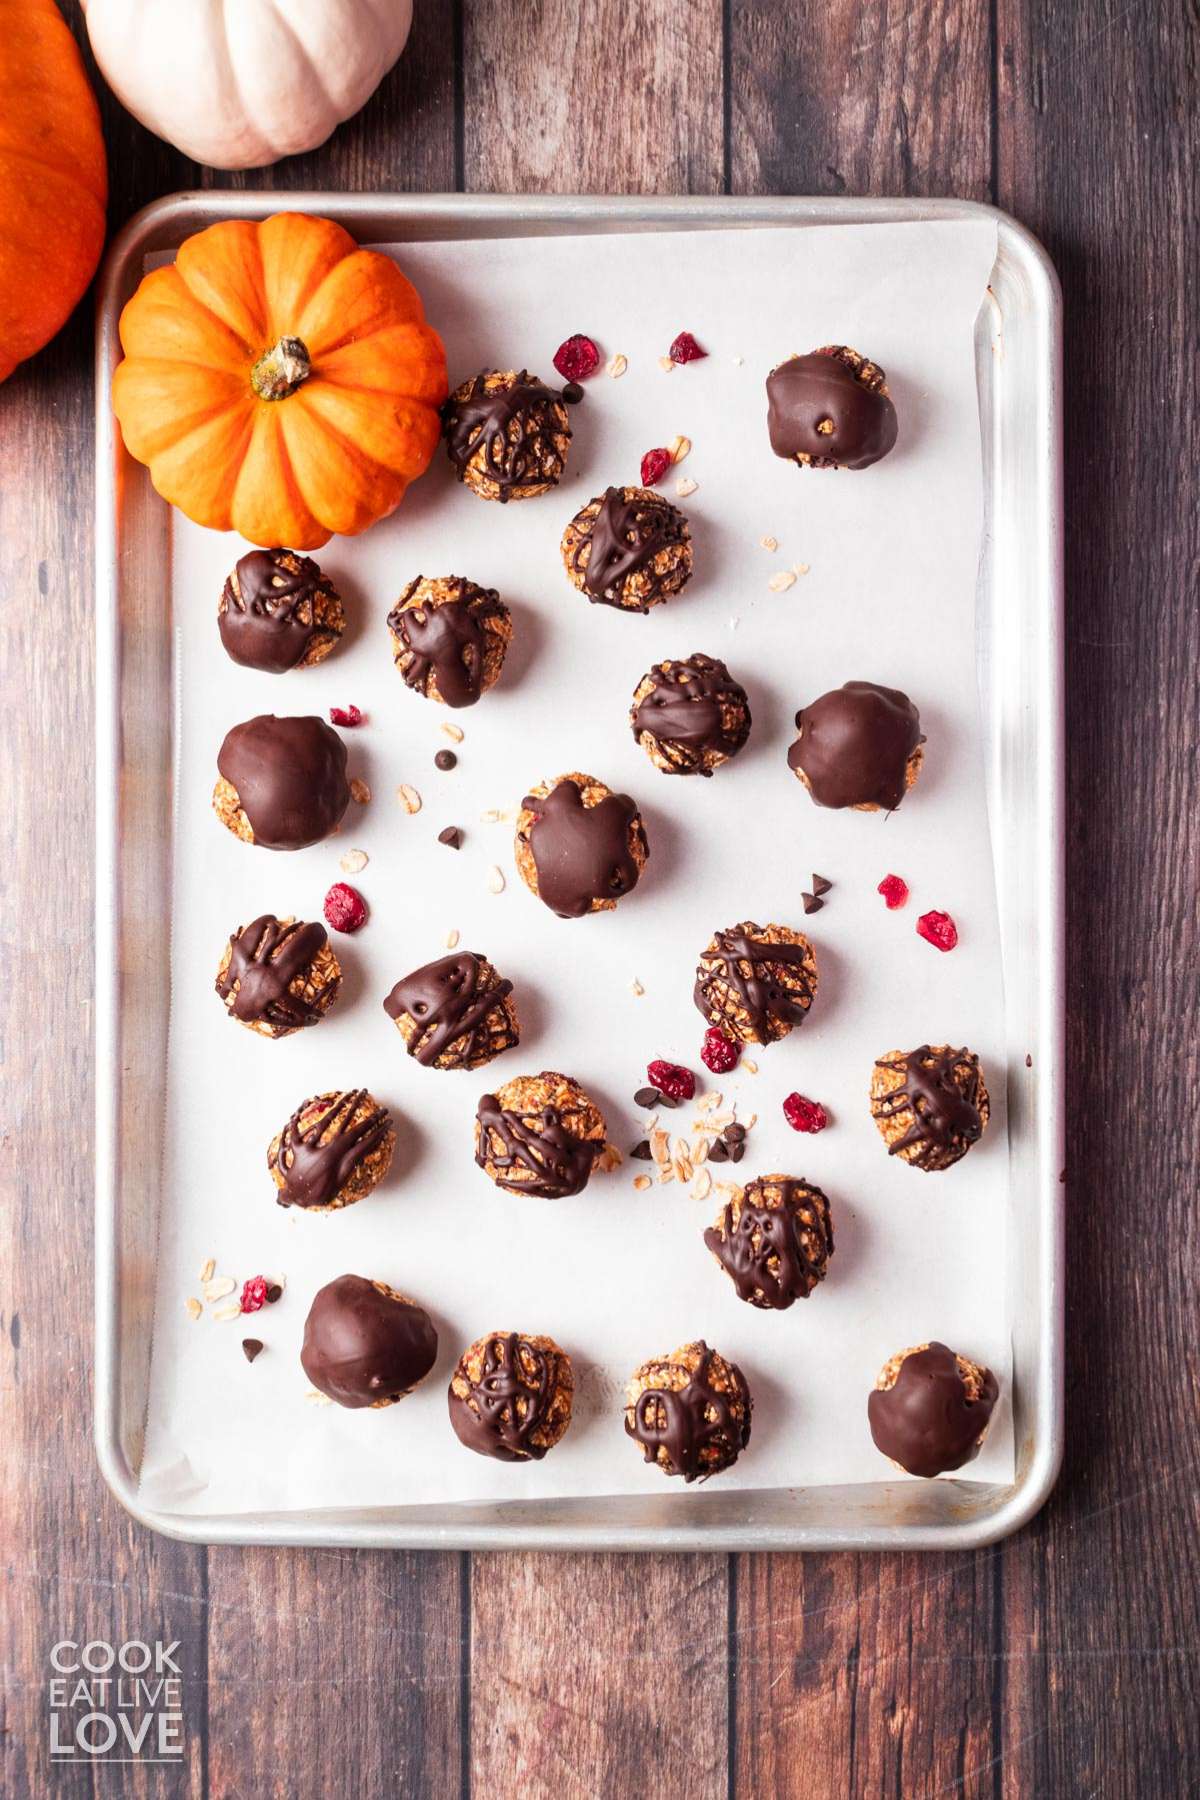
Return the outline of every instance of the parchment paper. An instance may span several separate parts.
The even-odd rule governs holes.
[[[215,601],[241,543],[174,518],[172,593],[177,639],[173,985],[156,1333],[140,1499],[156,1509],[218,1513],[667,1490],[623,1433],[619,1391],[639,1361],[701,1335],[744,1368],[755,1398],[752,1442],[722,1488],[877,1481],[893,1474],[870,1442],[865,1401],[879,1366],[894,1351],[936,1336],[993,1367],[1006,1391],[971,1479],[1011,1480],[1002,983],[979,739],[973,622],[982,494],[972,331],[997,247],[994,227],[984,222],[420,244],[395,250],[446,340],[452,383],[485,366],[527,366],[549,380],[558,341],[583,329],[629,359],[626,376],[589,381],[566,481],[550,496],[500,509],[457,486],[442,452],[394,519],[318,554],[347,597],[351,629],[320,668],[276,677],[236,667],[220,648]],[[820,960],[820,994],[807,1023],[779,1045],[751,1052],[759,1071],[707,1082],[757,1120],[739,1176],[782,1170],[817,1181],[831,1197],[837,1247],[825,1285],[783,1315],[742,1304],[701,1241],[717,1207],[675,1184],[634,1192],[635,1161],[558,1204],[504,1196],[472,1164],[472,1122],[478,1095],[516,1072],[572,1072],[600,1104],[622,1152],[643,1135],[632,1097],[652,1056],[697,1068],[703,1024],[690,999],[695,959],[713,930],[746,917],[803,926]],[[373,790],[330,843],[289,855],[247,847],[222,829],[209,806],[218,745],[229,726],[260,711],[318,712],[353,701],[371,720],[348,737],[351,767]],[[683,595],[644,618],[586,604],[562,575],[557,542],[571,513],[610,482],[635,481],[642,452],[686,434],[696,577]],[[514,810],[533,781],[580,768],[639,799],[652,845],[647,875],[614,914],[560,922],[525,890],[513,868],[510,823],[482,824],[485,809]],[[365,849],[369,926],[335,942],[345,970],[344,996],[321,1026],[273,1044],[228,1021],[212,987],[228,933],[264,909],[314,920],[349,848]],[[437,1368],[415,1395],[379,1413],[313,1405],[297,1354],[311,1294],[344,1271],[383,1279],[427,1304],[441,1333]],[[902,687],[918,702],[928,743],[921,782],[893,817],[816,809],[786,768],[796,707],[856,677]],[[884,364],[901,419],[899,448],[867,473],[801,473],[769,453],[762,380],[783,356],[846,341]],[[576,1360],[576,1422],[543,1463],[503,1466],[463,1450],[448,1427],[445,1387],[459,1349],[488,1330],[551,1333]],[[452,716],[406,690],[391,664],[385,613],[415,573],[461,573],[498,588],[513,610],[516,637],[501,683],[476,707]],[[443,952],[451,927],[516,982],[522,1045],[479,1075],[433,1072],[411,1063],[380,1003],[397,977]],[[278,1208],[264,1158],[270,1137],[310,1093],[361,1083],[393,1108],[401,1142],[387,1183],[351,1210],[314,1218]],[[966,1043],[981,1055],[994,1106],[986,1138],[952,1171],[931,1177],[887,1158],[865,1101],[874,1056],[924,1041]],[[743,755],[709,782],[663,777],[636,746],[626,722],[631,691],[653,660],[702,650],[722,656],[751,692],[755,729]],[[184,1305],[207,1258],[239,1281],[261,1271],[286,1283],[284,1300],[249,1320],[191,1322]],[[793,1088],[825,1102],[833,1123],[819,1138],[797,1137],[779,1110]],[[944,956],[915,935],[917,914],[934,906],[956,917],[960,947]],[[685,326],[711,351],[707,360],[664,374],[656,360]],[[434,770],[444,717],[465,728],[457,771]],[[816,869],[835,883],[824,910],[805,922],[799,897]],[[908,908],[888,913],[875,887],[892,870],[912,886]],[[787,592],[768,591],[774,572],[809,565]],[[411,818],[394,797],[404,781],[425,801]],[[451,822],[467,834],[458,854],[435,842]],[[251,1367],[239,1345],[250,1334],[268,1346]],[[508,878],[498,897],[486,885],[493,864]]]

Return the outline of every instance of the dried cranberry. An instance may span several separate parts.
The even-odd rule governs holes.
[[[794,1092],[783,1100],[783,1111],[789,1125],[798,1132],[814,1134],[826,1128],[828,1124],[828,1116],[824,1106]]]
[[[262,1309],[267,1300],[268,1284],[266,1277],[261,1275],[246,1281],[243,1286],[240,1303],[241,1313],[252,1313]]]
[[[695,1078],[692,1072],[682,1066],[659,1060],[649,1063],[646,1074],[656,1090],[661,1094],[676,1101],[693,1099],[695,1092]]]
[[[909,887],[902,878],[894,874],[888,874],[878,885],[877,891],[882,895],[889,910],[896,910],[905,904],[909,896]]]
[[[684,364],[705,358],[708,354],[700,345],[690,332],[684,331],[679,334],[671,344],[669,354],[671,361],[677,364]]]
[[[958,934],[956,926],[951,916],[944,912],[934,910],[919,916],[916,925],[917,934],[943,952],[950,951],[958,944]]]
[[[657,484],[672,466],[671,452],[667,448],[660,447],[649,450],[642,458],[640,468],[641,486],[651,487]]]
[[[712,1027],[706,1032],[700,1054],[704,1066],[714,1074],[725,1074],[731,1072],[740,1060],[741,1046],[716,1027]]]
[[[329,716],[331,724],[342,727],[356,727],[364,723],[366,715],[356,705],[351,704],[348,708],[334,707],[330,709]]]
[[[348,933],[356,932],[365,922],[367,917],[366,904],[359,892],[348,884],[340,882],[334,884],[327,893],[324,903],[324,916],[328,924],[336,930]]]
[[[600,355],[598,347],[592,339],[584,334],[574,334],[562,343],[553,358],[553,364],[557,372],[568,382],[578,382],[590,376],[599,365]]]

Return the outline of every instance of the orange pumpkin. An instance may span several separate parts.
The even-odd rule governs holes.
[[[0,381],[57,333],[83,294],[95,270],[104,241],[107,182],[105,153],[98,109],[76,43],[52,0],[0,0]]]
[[[428,326],[416,290],[390,258],[358,247],[341,226],[303,214],[280,214],[261,222],[221,222],[185,240],[173,264],[148,273],[123,311],[119,327],[125,355],[114,374],[112,397],[127,448],[148,467],[157,492],[200,524],[236,531],[255,544],[311,550],[334,534],[357,534],[398,506],[410,481],[425,471],[439,438],[439,410],[448,390],[441,338]]]

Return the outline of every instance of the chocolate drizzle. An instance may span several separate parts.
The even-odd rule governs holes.
[[[484,1094],[477,1108],[478,1136],[475,1161],[481,1169],[491,1164],[497,1185],[508,1191],[553,1200],[574,1195],[585,1187],[598,1157],[603,1154],[604,1142],[581,1138],[568,1131],[559,1108],[548,1104],[533,1116],[503,1109],[496,1094]],[[517,1172],[523,1170],[529,1175],[526,1180]],[[532,1116],[536,1122],[525,1122]]]
[[[388,614],[388,624],[411,654],[401,673],[407,686],[425,693],[432,675],[444,704],[456,709],[473,704],[480,698],[484,673],[487,636],[483,620],[505,618],[508,613],[494,590],[486,590],[460,577],[452,578],[458,590],[457,597],[439,603],[411,606],[404,604],[420,585],[420,576],[408,586],[398,605]]]
[[[218,771],[236,790],[240,807],[251,825],[256,845],[278,850],[298,849],[322,840],[337,826],[349,804],[350,792],[345,773],[347,756],[344,742],[323,720],[315,716],[281,717],[262,714],[229,730],[218,754]]]
[[[918,710],[903,692],[862,681],[853,681],[827,693],[795,715],[800,735],[788,751],[788,766],[804,775],[814,800],[822,806],[837,808],[871,804],[891,811],[898,807],[906,792],[908,762],[923,741]]]
[[[722,987],[732,991],[740,1010],[744,1011],[757,1038],[768,1041],[782,1034],[779,1030],[802,1022],[815,992],[815,981],[808,966],[812,953],[805,944],[774,943],[752,937],[745,927],[714,933],[715,954],[707,949],[697,972],[694,1000],[701,1013],[711,1020],[724,1014]],[[799,986],[788,987],[771,969],[772,964],[796,969]]]
[[[579,785],[564,776],[545,797],[525,796],[521,807],[534,815],[527,840],[537,873],[539,897],[561,917],[581,917],[590,911],[595,900],[617,900],[635,887],[640,871],[630,848],[631,833],[642,831],[635,801],[625,794],[608,794],[591,808],[585,805]]]
[[[336,635],[321,629],[316,618],[316,596],[324,581],[318,565],[312,558],[296,556],[299,568],[293,572],[279,560],[292,553],[280,549],[251,551],[238,560],[234,575],[226,578],[218,621],[221,640],[229,656],[239,664],[267,672],[284,673],[300,663],[315,635]]]
[[[470,1382],[461,1366],[455,1377],[469,1382],[469,1393],[459,1395],[452,1380],[448,1395],[451,1424],[461,1443],[477,1453],[507,1462],[541,1460],[549,1446],[534,1441],[533,1434],[548,1423],[558,1383],[558,1357],[514,1333],[497,1334],[487,1338],[482,1371],[477,1381]]]
[[[876,1120],[887,1120],[910,1110],[913,1120],[904,1134],[888,1146],[890,1156],[918,1146],[918,1154],[910,1160],[918,1166],[926,1166],[941,1151],[957,1150],[961,1154],[981,1137],[984,1126],[980,1103],[983,1084],[977,1057],[965,1048],[935,1050],[925,1044],[899,1058],[880,1058],[876,1066],[903,1072],[903,1083],[872,1099],[872,1112]]]
[[[745,743],[752,723],[746,691],[731,677],[724,661],[697,652],[685,660],[663,662],[650,671],[654,686],[636,705],[631,722],[635,738],[650,732],[673,772],[709,776],[714,772],[705,763],[706,752],[732,758]]]
[[[625,1432],[643,1446],[646,1462],[658,1462],[668,1474],[681,1475],[687,1484],[729,1466],[749,1441],[751,1426],[751,1399],[745,1381],[735,1364],[726,1365],[735,1383],[732,1394],[715,1389],[708,1378],[714,1353],[701,1340],[699,1365],[683,1388],[654,1387],[643,1390],[625,1416]],[[717,1455],[704,1460],[705,1449],[716,1449]],[[666,1450],[667,1464],[661,1463],[658,1452]]]
[[[506,503],[516,489],[556,481],[562,470],[562,458],[554,437],[570,439],[571,428],[559,393],[521,369],[512,384],[487,390],[488,370],[475,376],[465,397],[451,396],[444,409],[443,426],[447,449],[459,480],[465,479],[468,466],[483,447],[484,465],[480,472],[497,485],[499,502]],[[553,464],[553,473],[547,473],[546,462]]]
[[[706,1229],[703,1241],[732,1279],[740,1299],[764,1309],[785,1310],[797,1299],[806,1298],[823,1277],[834,1246],[829,1207],[824,1195],[803,1182],[775,1176],[768,1181],[752,1181],[744,1191],[736,1218],[732,1201],[724,1207],[719,1226]],[[779,1193],[778,1205],[769,1206],[760,1198],[767,1187]]]
[[[767,376],[768,428],[772,451],[781,458],[801,460],[819,468],[840,467],[861,470],[877,462],[892,449],[898,436],[895,407],[884,389],[884,371],[839,346],[789,358]]]
[[[428,1066],[452,1045],[464,1040],[454,1060],[464,1067],[495,1049],[493,1025],[502,1021],[509,1044],[514,1041],[502,1003],[512,991],[512,982],[502,978],[491,988],[480,988],[480,972],[483,959],[471,952],[459,952],[427,964],[396,983],[382,1006],[394,1021],[407,1014],[417,1027],[408,1044],[408,1051],[419,1063]]]
[[[677,587],[674,570],[657,573],[651,564],[662,549],[688,541],[689,530],[685,515],[663,498],[644,489],[607,488],[594,519],[582,532],[570,555],[570,569],[582,579],[583,589],[593,601],[643,613]],[[635,603],[624,591],[624,583],[634,574],[644,574],[648,581]]]
[[[274,915],[262,915],[244,927],[233,937],[227,966],[217,978],[216,989],[235,1017],[245,1023],[264,1022],[287,1032],[317,1023],[324,1008],[303,994],[290,992],[292,982],[306,974],[328,941],[325,929],[320,924],[294,921],[284,927]],[[339,982],[335,979],[326,991],[325,1006],[331,1000]]]
[[[282,1133],[273,1166],[283,1180],[277,1196],[279,1205],[308,1208],[328,1205],[351,1178],[358,1166],[387,1139],[391,1118],[385,1109],[376,1106],[356,1124],[354,1116],[368,1095],[366,1089],[349,1090],[332,1097],[334,1103],[302,1125],[302,1116],[313,1103],[307,1102],[293,1114]]]
[[[401,1399],[427,1375],[437,1356],[437,1333],[425,1309],[410,1300],[380,1289],[362,1276],[344,1275],[318,1290],[306,1319],[301,1358],[302,1367],[314,1387],[345,1408],[361,1408]]]
[[[975,1457],[998,1398],[998,1383],[990,1370],[981,1369],[982,1385],[978,1398],[971,1401],[954,1353],[943,1343],[932,1341],[923,1349],[911,1351],[903,1358],[892,1387],[872,1390],[868,1402],[868,1417],[873,1440],[880,1451],[911,1474],[927,1478],[958,1469]]]

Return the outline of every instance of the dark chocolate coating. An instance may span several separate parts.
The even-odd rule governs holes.
[[[990,1370],[983,1370],[983,1387],[978,1400],[970,1401],[953,1352],[938,1341],[905,1356],[892,1388],[872,1390],[868,1400],[868,1418],[873,1439],[880,1452],[913,1475],[929,1478],[962,1467],[977,1455],[980,1439],[989,1423],[998,1395],[998,1383]]]
[[[728,758],[736,754],[747,740],[752,722],[746,690],[732,677],[723,661],[698,652],[685,659],[658,663],[650,672],[655,686],[635,707],[630,723],[636,738],[646,731],[654,736],[665,759],[672,765],[671,773],[712,775],[713,771],[703,761],[706,752],[717,752]],[[737,721],[727,730],[725,720],[732,715]]]
[[[851,681],[825,694],[795,715],[800,736],[788,751],[788,766],[804,773],[814,802],[825,807],[839,808],[870,804],[893,811],[905,796],[907,763],[923,741],[918,710],[903,692],[864,681]]]
[[[371,1281],[356,1275],[343,1275],[318,1291],[308,1312],[301,1354],[303,1370],[314,1387],[345,1408],[361,1408],[403,1397],[426,1376],[437,1358],[437,1334],[427,1312],[416,1303],[380,1292]]]
[[[535,816],[527,837],[537,874],[539,898],[561,917],[573,918],[587,915],[595,900],[615,900],[631,891],[639,879],[639,869],[629,847],[631,826],[641,830],[638,809],[629,795],[609,794],[592,807],[585,806],[580,788],[570,779],[560,779],[547,796],[525,796],[521,806]]]
[[[226,652],[236,663],[265,672],[287,672],[300,662],[316,634],[322,634],[315,617],[316,594],[322,587],[330,591],[315,560],[300,556],[300,569],[295,573],[281,564],[280,557],[290,552],[259,549],[245,554],[236,565],[237,582],[227,577],[223,592],[225,604],[218,614],[219,633]]]
[[[790,358],[771,372],[767,379],[769,437],[774,454],[787,460],[806,455],[816,467],[843,467],[860,470],[875,464],[894,447],[897,437],[897,420],[894,405],[882,388],[882,370],[877,383],[864,382],[836,347]],[[832,430],[818,431],[818,424],[832,425]]]
[[[327,932],[320,924],[295,921],[284,927],[274,915],[263,915],[246,925],[232,938],[229,963],[216,982],[217,992],[226,1002],[237,984],[230,1011],[241,1022],[266,1022],[285,1032],[318,1023],[324,1009],[289,990],[294,979],[306,973],[327,943]]]
[[[258,845],[275,850],[297,849],[322,841],[340,822],[351,799],[346,774],[347,750],[341,738],[320,717],[260,715],[229,730],[217,757],[219,773],[234,787]]]
[[[735,993],[759,1037],[768,1040],[778,1035],[775,1025],[802,1024],[815,990],[810,976],[805,973],[801,989],[788,988],[771,973],[770,964],[794,965],[803,971],[809,954],[803,945],[769,942],[752,937],[748,932],[731,929],[713,934],[719,957],[712,968],[699,964],[693,996],[697,1008],[707,1018],[717,1009],[718,987],[723,982]],[[743,973],[742,963],[750,964],[750,975]]]
[[[482,958],[473,952],[459,951],[418,968],[395,985],[383,1003],[385,1012],[394,1020],[408,1014],[419,1028],[408,1044],[408,1053],[424,1065],[431,1065],[446,1048],[461,1038],[466,1039],[457,1060],[464,1066],[493,1043],[488,1018],[503,1008],[504,999],[512,992],[512,982],[502,978],[495,987],[480,991],[479,980]],[[516,1042],[515,1035],[509,1033],[509,1042]]]
[[[563,466],[554,439],[572,436],[561,393],[530,377],[528,370],[520,370],[512,386],[486,390],[487,370],[474,378],[465,399],[451,395],[443,411],[443,431],[449,456],[460,480],[465,478],[467,466],[481,446],[486,446],[484,473],[497,485],[499,502],[507,503],[514,489],[558,479]],[[548,456],[556,471],[551,477],[543,468]]]
[[[423,692],[432,673],[443,701],[454,709],[474,704],[480,698],[485,660],[486,638],[484,619],[507,617],[507,611],[494,590],[486,590],[460,577],[451,578],[458,584],[458,597],[435,606],[406,607],[404,603],[420,583],[420,576],[408,586],[399,603],[388,615],[388,625],[413,654],[403,674],[406,685]]]
[[[735,1383],[736,1395],[717,1391],[707,1379],[713,1353],[701,1342],[702,1361],[683,1389],[647,1388],[625,1416],[625,1432],[642,1445],[646,1462],[657,1462],[667,1475],[681,1475],[685,1483],[720,1472],[731,1465],[750,1441],[752,1398],[743,1375],[734,1363],[727,1364]],[[716,1446],[718,1456],[706,1464],[701,1460],[703,1450]],[[735,1398],[741,1401],[742,1417],[738,1418],[732,1405]],[[667,1451],[668,1465],[658,1462],[658,1451]]]
[[[602,1141],[579,1138],[568,1131],[558,1108],[548,1105],[541,1110],[534,1124],[528,1124],[520,1113],[502,1109],[496,1094],[483,1095],[477,1109],[478,1141],[475,1161],[483,1169],[489,1161],[497,1172],[496,1184],[507,1191],[547,1199],[558,1199],[576,1194],[586,1186],[596,1160],[605,1152]],[[533,1179],[524,1180],[504,1171],[527,1170]]]
[[[685,515],[660,495],[642,489],[634,490],[629,500],[621,487],[608,487],[602,497],[598,513],[572,552],[571,569],[582,577],[583,589],[592,601],[621,607],[625,581],[633,574],[649,571],[656,554],[666,547],[686,542],[690,534]],[[674,575],[653,575],[648,589],[635,606],[624,606],[624,610],[648,612],[652,604],[666,592],[668,580],[674,584]],[[585,566],[582,552],[590,546]]]
[[[753,1181],[746,1186],[736,1223],[732,1202],[724,1207],[720,1229],[712,1227],[704,1232],[704,1242],[732,1279],[740,1299],[763,1309],[786,1310],[798,1299],[807,1298],[824,1275],[834,1244],[830,1210],[825,1194],[804,1181],[770,1182],[770,1187],[782,1189],[780,1205],[768,1207],[761,1199],[764,1182]],[[813,1241],[806,1245],[801,1233],[807,1233]]]
[[[897,1061],[889,1058],[881,1059],[879,1066],[903,1071],[904,1083],[872,1101],[873,1117],[885,1119],[911,1108],[913,1120],[902,1138],[888,1146],[890,1156],[915,1145],[922,1148],[915,1161],[918,1166],[925,1160],[925,1150],[956,1151],[961,1155],[981,1137],[984,1126],[979,1104],[981,1079],[978,1058],[966,1048],[944,1050],[936,1055],[929,1045],[921,1045]],[[964,1078],[959,1075],[958,1064],[968,1064],[970,1073]]]
[[[379,1106],[356,1124],[353,1116],[367,1095],[364,1089],[341,1092],[330,1109],[302,1126],[301,1115],[310,1103],[306,1101],[292,1116],[282,1132],[277,1158],[272,1163],[283,1179],[277,1194],[278,1205],[304,1208],[328,1205],[352,1176],[358,1165],[384,1142],[390,1128],[390,1114]]]
[[[554,1351],[541,1348],[515,1333],[495,1334],[487,1340],[483,1370],[466,1397],[455,1392],[453,1380],[447,1392],[450,1421],[459,1441],[473,1452],[506,1462],[541,1460],[550,1446],[533,1442],[533,1433],[547,1423],[558,1384],[559,1358]],[[455,1375],[468,1379],[461,1363]],[[526,1360],[533,1363],[532,1376],[525,1367]],[[518,1411],[517,1400],[524,1400],[524,1408]]]

